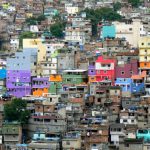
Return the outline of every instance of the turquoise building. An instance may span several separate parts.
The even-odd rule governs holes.
[[[102,27],[101,36],[102,39],[109,38],[115,38],[116,34],[116,30],[114,25],[109,25],[111,26],[107,25],[105,25]]]
[[[0,69],[0,80],[2,80],[6,78],[6,69]]]
[[[137,129],[136,136],[139,140],[140,139],[143,138],[145,142],[146,142],[150,141],[150,129],[139,129],[138,131]]]

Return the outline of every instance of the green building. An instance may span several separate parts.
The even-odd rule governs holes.
[[[62,77],[63,81],[63,84],[72,84],[70,85],[75,84],[84,84],[88,82],[87,71],[88,70],[75,69],[77,70],[64,70],[63,73]]]

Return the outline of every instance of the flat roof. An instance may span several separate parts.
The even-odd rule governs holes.
[[[77,70],[65,70],[62,72],[86,72],[88,70],[79,69],[75,69]]]

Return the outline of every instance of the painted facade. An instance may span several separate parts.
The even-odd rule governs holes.
[[[0,69],[0,80],[7,78],[6,77],[6,69]]]
[[[37,49],[35,48],[24,48],[22,52],[16,52],[15,57],[7,59],[7,63],[6,68],[7,68],[6,81],[6,87],[9,94],[16,97],[22,97],[26,95],[30,95],[31,93],[31,75],[35,75],[36,73],[36,67]]]
[[[116,34],[115,27],[114,25],[106,26],[104,25],[102,28],[101,38],[103,39],[108,38],[115,38]]]
[[[45,77],[45,78],[40,77],[38,78],[33,78],[32,81],[32,95],[37,96],[43,96],[44,93],[48,93],[48,90],[50,85],[48,80],[49,79]]]
[[[113,85],[114,83],[115,78],[115,74],[116,60],[114,59],[106,59],[102,56],[99,56],[97,60],[96,61],[95,67],[96,71],[96,81],[99,82],[103,82],[107,81],[105,82],[110,81]]]
[[[64,70],[63,73],[62,77],[63,81],[62,80],[63,84],[76,84],[87,83],[87,74],[86,76],[87,72],[86,70]]]
[[[138,61],[137,60],[133,60],[129,63],[125,64],[116,66],[116,71],[115,69],[116,73],[116,78],[131,78],[132,75],[137,75],[138,73]]]
[[[26,95],[30,95],[31,93],[31,72],[28,70],[8,70],[7,72],[7,76],[6,85],[8,94],[9,94],[16,97],[20,98]]]

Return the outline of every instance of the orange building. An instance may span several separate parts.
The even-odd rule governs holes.
[[[48,93],[48,90],[50,86],[48,79],[49,78],[38,77],[40,78],[33,78],[32,81],[32,95],[37,96],[43,96],[44,93]]]
[[[57,75],[53,74],[55,75],[50,75],[49,80],[51,82],[62,82],[62,76],[61,75]]]

